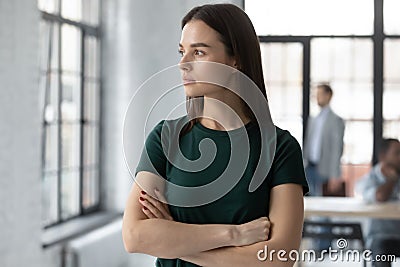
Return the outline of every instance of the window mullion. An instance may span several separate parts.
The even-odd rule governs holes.
[[[79,194],[79,198],[80,214],[84,213],[83,206],[83,180],[84,174],[83,176],[84,168],[84,130],[85,126],[84,111],[84,84],[85,62],[86,58],[85,51],[85,38],[86,34],[84,29],[81,29],[81,60],[80,87],[80,102],[79,100],[80,106],[79,110],[80,116],[80,124],[79,122],[80,128],[80,159],[79,184],[80,182],[79,190],[80,190]]]
[[[58,37],[57,35],[58,41],[58,55],[54,55],[58,57],[58,78],[57,76],[58,82],[58,102],[57,106],[58,110],[57,115],[57,127],[58,139],[57,146],[58,146],[57,150],[58,154],[57,171],[57,180],[58,178],[57,187],[57,220],[58,222],[62,221],[61,213],[62,205],[61,200],[62,202],[61,192],[62,188],[61,174],[62,176],[62,129],[61,125],[62,117],[61,105],[62,97],[62,86],[61,77],[62,73],[61,68],[62,64],[61,49],[62,39],[61,28],[61,24],[55,22],[54,27],[58,26]]]
[[[384,39],[383,24],[383,0],[374,0],[374,36],[373,34],[374,50],[373,72],[374,78],[374,104],[373,127],[373,137],[374,141],[373,148],[373,156],[372,163],[374,164],[378,161],[376,153],[378,149],[380,139],[382,138],[383,112],[383,43]]]

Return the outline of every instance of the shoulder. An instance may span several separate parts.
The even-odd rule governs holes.
[[[384,181],[385,179],[382,174],[381,170],[381,166],[378,162],[378,164],[374,165],[370,171],[371,172],[367,173],[367,177],[368,175],[369,179],[371,179],[379,181]]]
[[[165,134],[166,133],[171,134],[176,132],[180,130],[183,125],[187,123],[187,116],[185,115],[186,116],[179,117],[175,119],[163,120],[162,120],[155,125],[149,135],[154,135],[161,136],[161,133]]]
[[[356,191],[362,194],[364,191],[377,186],[383,182],[384,182],[380,176],[379,173],[379,164],[378,164],[374,166],[373,166],[371,170],[360,178],[356,183],[355,187]]]
[[[276,127],[276,145],[274,161],[276,163],[280,162],[285,161],[290,158],[291,160],[296,159],[298,159],[302,161],[302,152],[301,147],[299,143],[296,139],[297,138],[293,137],[289,131]]]
[[[277,140],[275,153],[273,163],[271,168],[272,172],[271,186],[274,186],[287,183],[292,183],[299,184],[303,186],[303,194],[306,194],[309,190],[307,182],[304,171],[303,160],[301,148],[297,140],[291,135],[289,131],[276,127],[276,136]]]
[[[344,120],[336,113],[331,109],[329,109],[329,113],[331,118],[336,121],[343,123],[344,123]]]
[[[282,149],[289,148],[301,149],[300,148],[300,146],[298,142],[295,137],[294,138],[288,130],[286,130],[282,129],[276,126],[276,136],[277,140],[276,149],[277,152]]]

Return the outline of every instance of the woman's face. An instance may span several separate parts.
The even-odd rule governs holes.
[[[204,81],[207,74],[212,66],[208,65],[208,70],[206,69],[208,64],[204,63],[196,64],[196,62],[203,62],[205,61],[221,63],[235,68],[235,62],[234,58],[228,55],[224,45],[220,40],[218,33],[201,20],[192,20],[185,25],[183,29],[179,46],[179,52],[182,56],[180,63],[181,72],[185,90],[187,96],[195,97],[196,96],[211,96],[219,93],[224,88],[208,83],[200,82],[196,82],[196,80]]]

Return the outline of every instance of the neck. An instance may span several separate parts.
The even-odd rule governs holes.
[[[324,104],[326,105],[322,105],[320,106],[321,110],[326,108],[329,107],[329,104]]]
[[[239,128],[248,123],[250,119],[245,113],[243,104],[239,97],[226,89],[226,93],[222,95],[221,94],[212,96],[204,96],[204,103],[203,116],[200,120],[201,123],[208,128],[219,130],[231,130]]]

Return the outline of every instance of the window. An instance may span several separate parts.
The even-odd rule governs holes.
[[[400,138],[400,113],[398,107],[398,99],[400,99],[400,19],[396,12],[400,6],[399,0],[329,0],[325,1],[313,0],[298,1],[294,0],[272,1],[245,0],[245,9],[253,23],[260,40],[264,71],[272,116],[276,124],[291,131],[297,139],[302,139],[301,128],[310,116],[316,115],[319,110],[315,100],[315,85],[321,82],[329,82],[335,92],[331,104],[333,110],[345,119],[344,153],[342,159],[343,178],[347,181],[348,194],[352,195],[352,187],[354,180],[362,176],[370,167],[371,159],[378,160],[373,155],[382,136]],[[303,120],[301,126],[299,116]]]
[[[397,0],[384,0],[384,29],[386,34],[395,34],[399,35],[400,33],[400,18],[397,11],[400,9],[400,2]]]
[[[287,43],[283,44],[275,43],[261,43],[261,50],[263,61],[263,68],[266,85],[267,96],[272,119],[276,125],[284,129],[288,129],[301,145],[303,140],[302,113],[302,99],[303,95],[302,84],[302,74],[303,76],[302,64],[303,48],[301,43]]]
[[[373,83],[372,54],[373,48],[371,39],[339,38],[314,38],[311,43],[311,82],[310,111],[311,115],[315,116],[319,113],[319,108],[316,102],[315,91],[316,85],[321,82],[329,82],[334,92],[331,104],[332,110],[345,120],[344,150],[342,160],[342,164],[367,164],[371,161],[371,157],[373,150],[373,129],[372,125],[373,113]],[[354,108],[355,103],[358,103],[356,108]]]
[[[99,157],[100,99],[100,44],[98,31],[99,21],[99,0],[39,0],[38,5],[42,15],[42,19],[40,27],[40,85],[43,97],[42,166],[42,194],[43,214],[42,223],[45,228],[98,209],[100,198]]]
[[[257,0],[245,0],[245,8],[253,23],[256,31],[258,35],[302,35],[306,36],[313,35],[339,35],[362,34],[373,34],[373,0],[307,0],[297,1],[299,0],[265,0],[261,1]],[[397,15],[393,9],[393,14]]]
[[[399,107],[400,91],[400,39],[386,39],[384,45],[384,81],[383,104],[383,117],[384,121],[383,134],[384,137],[400,138],[400,111]]]

